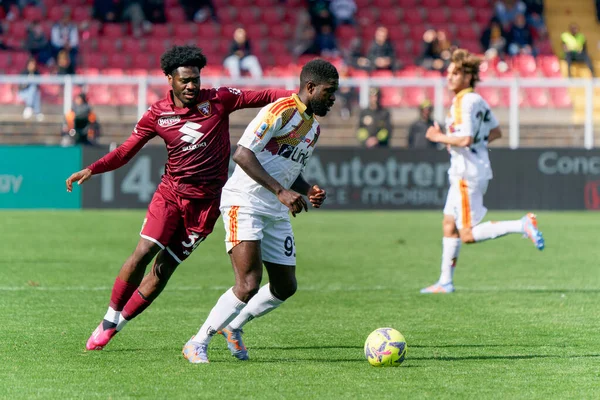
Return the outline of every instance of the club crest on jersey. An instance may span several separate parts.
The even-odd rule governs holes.
[[[198,109],[200,113],[201,113],[206,117],[210,115],[211,111],[211,106],[209,101],[205,101],[197,106]]]
[[[181,119],[180,116],[172,116],[168,117],[162,117],[158,119],[158,125],[162,127],[166,127],[174,125],[180,122]]]

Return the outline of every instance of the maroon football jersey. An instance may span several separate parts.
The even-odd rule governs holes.
[[[230,153],[229,114],[234,111],[243,108],[262,107],[282,97],[289,97],[293,92],[286,90],[269,89],[258,91],[222,87],[217,89],[200,89],[198,104],[189,108],[179,108],[174,105],[172,91],[163,99],[153,104],[138,122],[130,137],[116,149],[87,167],[95,174],[111,171],[124,165],[153,137],[160,136],[167,146],[168,158],[162,181],[184,198],[215,198],[219,196],[227,178]]]

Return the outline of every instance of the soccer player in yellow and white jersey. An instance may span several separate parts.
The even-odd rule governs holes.
[[[480,60],[474,55],[463,49],[458,49],[453,53],[447,76],[448,89],[455,93],[446,121],[446,133],[442,132],[437,124],[426,132],[426,136],[430,141],[445,144],[451,156],[449,175],[450,186],[443,214],[443,243],[441,273],[438,282],[421,290],[421,293],[449,293],[454,291],[453,275],[460,249],[462,243],[476,243],[514,233],[528,236],[540,251],[544,248],[545,243],[541,233],[538,229],[535,214],[529,213],[517,220],[481,223],[487,211],[483,203],[489,180],[493,177],[488,152],[488,143],[501,137],[501,132],[498,122],[484,99],[473,90],[478,80]]]
[[[233,157],[236,166],[233,174],[224,187],[220,207],[226,233],[226,249],[230,256],[235,276],[235,285],[221,296],[196,335],[183,348],[184,357],[192,363],[208,363],[207,348],[212,337],[219,331],[225,336],[231,353],[240,360],[248,360],[248,353],[242,341],[241,329],[244,324],[271,311],[279,306],[296,291],[296,249],[289,213],[294,216],[307,208],[303,194],[314,207],[319,207],[325,199],[325,191],[305,181],[301,174],[311,156],[320,134],[320,128],[315,116],[325,116],[333,105],[339,82],[338,72],[332,64],[324,60],[316,59],[305,64],[300,75],[300,92],[288,98],[281,99],[263,108],[249,125],[240,139]],[[260,288],[264,263],[270,282]]]

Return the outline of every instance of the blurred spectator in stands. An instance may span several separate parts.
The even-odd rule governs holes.
[[[46,36],[41,25],[38,21],[34,21],[29,25],[27,33],[27,38],[25,43],[25,47],[34,58],[41,64],[46,64],[52,57],[52,53],[47,36]]]
[[[517,14],[525,14],[527,8],[523,1],[519,0],[501,0],[496,2],[495,7],[495,16],[499,19],[502,24],[507,30],[510,28],[510,24],[515,21]]]
[[[571,77],[571,64],[574,62],[585,62],[594,77],[594,70],[592,62],[587,52],[587,41],[585,36],[580,32],[579,27],[576,23],[571,23],[568,31],[561,33],[561,39],[566,60],[568,67],[568,76]]]
[[[600,0],[596,0],[595,2],[596,8],[597,19],[600,23]]]
[[[62,49],[68,51],[71,59],[74,64],[78,53],[79,39],[79,35],[77,26],[71,22],[71,13],[69,9],[65,9],[61,20],[54,24],[51,31],[51,45],[54,59]]]
[[[311,17],[311,22],[315,29],[318,35],[321,31],[323,26],[327,25],[335,28],[335,21],[333,16],[329,9],[329,5],[328,1],[320,0],[309,0],[309,13]]]
[[[428,29],[423,36],[423,50],[421,56],[417,59],[417,64],[429,70],[444,71],[450,63],[453,47],[451,43],[448,39],[446,33],[442,31],[436,31],[432,29]]]
[[[358,92],[354,86],[346,85],[341,85],[336,93],[336,98],[339,103],[341,107],[340,115],[342,119],[347,120],[352,113],[353,104],[358,98]],[[350,70],[347,65],[343,65],[338,68],[339,76],[341,79],[350,78]]]
[[[326,57],[338,57],[339,53],[335,36],[333,32],[333,27],[324,24],[321,28],[321,32],[317,34],[316,41],[321,56]]]
[[[320,55],[320,50],[316,41],[316,32],[310,21],[310,14],[305,10],[298,11],[294,35],[291,45],[291,54],[296,58],[302,55]]]
[[[137,38],[141,37],[146,29],[147,31],[147,26],[145,23],[147,19],[143,9],[144,1],[142,0],[122,0],[123,8],[121,16],[121,21],[127,21],[131,22],[131,27],[133,36]]]
[[[434,121],[432,116],[433,112],[433,104],[428,100],[424,100],[419,106],[419,118],[409,126],[408,139],[408,147],[416,149],[438,149],[437,143],[429,141],[426,137],[426,133],[429,127],[434,126]]]
[[[369,49],[367,57],[369,59],[372,69],[377,70],[395,70],[397,61],[395,57],[395,52],[388,36],[388,28],[381,26],[376,29],[375,38]]]
[[[329,9],[334,17],[336,26],[348,24],[349,25],[354,25],[355,21],[354,17],[357,10],[357,6],[354,0],[331,0],[329,7]]]
[[[65,116],[65,120],[62,127],[61,138],[61,145],[65,146],[76,145],[95,145],[100,132],[96,116],[87,101],[85,94],[80,94],[75,97],[72,109]]]
[[[93,11],[93,18],[98,20],[102,22],[107,22],[114,23],[119,21],[120,17],[122,4],[120,0],[94,0]]]
[[[508,49],[508,53],[512,56],[520,54],[534,54],[533,43],[533,37],[530,28],[527,24],[524,14],[517,14],[508,35],[509,39]]]
[[[41,112],[41,93],[39,85],[36,83],[19,84],[19,90],[18,95],[25,103],[25,108],[23,112],[23,119],[30,119],[35,114],[37,120],[41,122],[44,118],[44,116]],[[38,69],[37,61],[33,58],[30,58],[27,63],[25,69],[21,75],[33,77],[41,74]]]
[[[210,16],[214,21],[218,21],[218,17],[214,6],[212,0],[180,0],[180,4],[184,9],[185,13],[190,21],[193,21],[199,23],[206,21]]]
[[[57,56],[56,65],[56,73],[59,75],[71,75],[75,74],[75,69],[69,53],[65,50],[61,50]]]
[[[1,6],[0,13],[0,20],[5,19],[8,21],[11,21],[18,17],[11,12],[11,8],[13,5],[18,6],[18,0],[0,0],[0,8]]]
[[[372,69],[372,65],[369,59],[363,55],[362,50],[362,42],[360,38],[356,37],[351,40],[349,47],[346,51],[345,58],[346,63],[354,68],[368,71]]]
[[[482,32],[481,43],[483,49],[486,54],[491,49],[495,50],[495,54],[502,59],[506,51],[507,41],[507,34],[502,25],[497,17],[493,17],[490,22],[489,26]]]
[[[257,78],[262,77],[262,69],[257,57],[251,54],[251,45],[244,28],[237,28],[234,33],[234,36],[230,46],[229,56],[224,61],[224,65],[228,70],[232,78],[239,78],[241,75],[241,71],[248,71],[252,77]]]
[[[525,3],[526,9],[526,15],[533,14],[543,15],[544,9],[544,1],[542,0],[523,0],[524,5]]]
[[[359,126],[357,132],[358,139],[366,148],[382,147],[388,147],[392,131],[391,118],[390,111],[381,105],[381,91],[377,88],[371,88],[369,92],[369,108],[361,110],[359,118]]]
[[[145,17],[145,20],[151,23],[155,23],[159,24],[167,22],[165,12],[165,0],[143,0],[143,9]]]

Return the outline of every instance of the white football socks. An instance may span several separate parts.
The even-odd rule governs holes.
[[[230,288],[220,297],[196,335],[193,340],[195,342],[204,344],[208,344],[213,336],[220,330],[227,326],[234,319],[247,304],[237,298],[233,292],[233,288]]]
[[[442,255],[441,270],[441,274],[439,279],[439,283],[443,285],[452,282],[453,278],[454,270],[461,246],[461,242],[460,238],[443,237],[442,246],[443,244]]]
[[[510,233],[523,233],[522,220],[514,220],[512,221],[486,222],[478,225],[472,228],[472,234],[475,241],[478,242],[500,237]]]
[[[107,311],[103,319],[113,323],[116,324],[118,323],[120,315],[120,312],[113,309],[113,308],[109,306]]]
[[[283,301],[277,298],[271,293],[269,283],[260,288],[260,289],[255,296],[251,298],[247,305],[233,321],[229,324],[228,328],[235,330],[240,329],[248,322],[253,319],[264,315],[268,313],[281,305]]]

